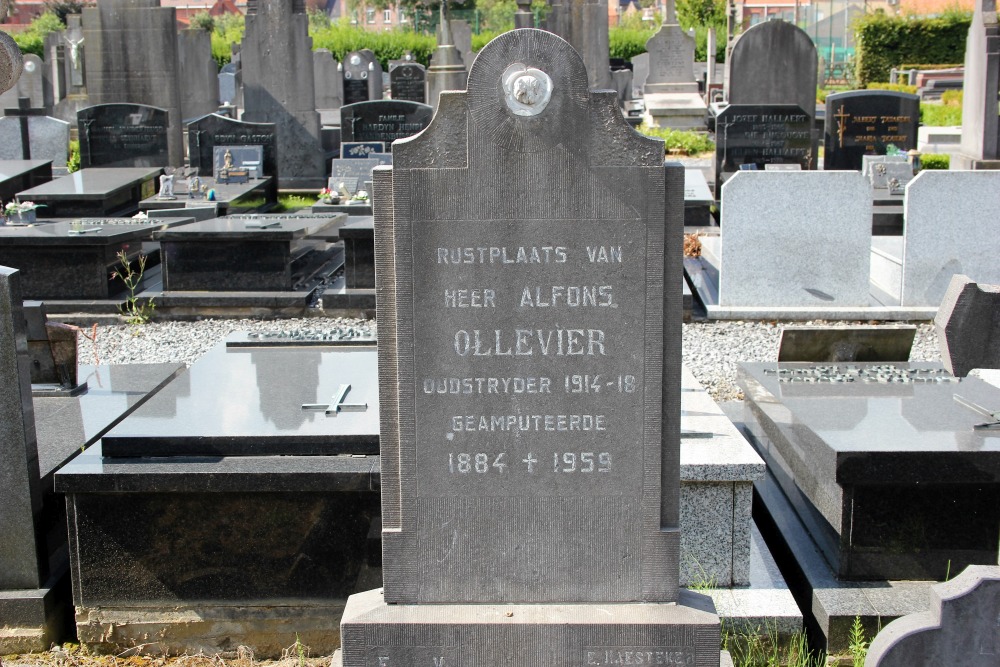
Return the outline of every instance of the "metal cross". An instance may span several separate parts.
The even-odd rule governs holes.
[[[953,396],[955,401],[979,414],[991,419],[991,421],[973,425],[975,430],[1000,430],[1000,411],[992,411],[965,398],[956,394]]]
[[[845,113],[843,104],[841,104],[840,108],[834,116],[837,120],[839,147],[843,149],[843,140],[846,129],[846,119],[850,118],[851,114]]]
[[[333,400],[328,404],[302,404],[302,410],[318,411],[323,410],[326,416],[335,416],[342,411],[347,412],[362,412],[366,411],[368,407],[367,403],[360,403],[354,404],[343,402],[351,389],[351,384],[341,384],[336,392],[333,396]]]

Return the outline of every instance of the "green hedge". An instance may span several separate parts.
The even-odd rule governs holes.
[[[31,22],[25,30],[11,35],[21,50],[23,54],[33,54],[44,59],[44,38],[49,32],[62,31],[65,27],[54,12],[47,11]]]
[[[867,15],[859,19],[855,25],[856,55],[856,73],[858,84],[889,80],[890,70],[907,62],[940,63],[964,62],[965,43],[972,16],[966,12],[953,11],[934,18],[891,17],[879,12]]]
[[[379,59],[383,69],[388,72],[388,61],[401,59],[407,51],[412,52],[416,61],[425,65],[429,65],[431,55],[436,47],[436,40],[434,36],[417,33],[410,31],[397,30],[382,32],[365,30],[364,28],[339,22],[324,28],[317,29],[311,32],[314,49],[324,48],[330,50],[335,59],[342,62],[348,53],[366,48],[372,50]]]
[[[946,154],[924,154],[920,156],[921,168],[925,170],[947,170],[950,166],[950,155]]]

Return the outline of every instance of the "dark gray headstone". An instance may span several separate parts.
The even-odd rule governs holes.
[[[380,341],[387,355],[380,386],[399,387],[399,433],[384,410],[382,450],[384,469],[399,470],[399,477],[383,478],[385,600],[397,602],[639,601],[676,599],[677,422],[661,417],[661,386],[667,406],[678,401],[679,365],[674,361],[680,317],[679,290],[664,302],[661,257],[679,261],[683,171],[668,200],[673,218],[667,242],[663,238],[664,175],[660,142],[635,135],[622,119],[614,93],[589,93],[584,63],[568,43],[542,30],[519,30],[500,36],[477,58],[466,94],[443,95],[433,133],[397,142],[392,173],[393,226],[387,233],[376,228],[376,244],[396,248],[394,310],[379,308],[380,322],[393,321],[399,339]],[[466,377],[515,378],[503,392],[461,388]],[[508,538],[521,547],[496,558]],[[504,81],[527,105],[504,92]],[[477,293],[457,291],[474,283]]]
[[[77,122],[80,143],[81,167],[161,167],[169,164],[169,131],[167,110],[139,104],[99,104],[78,111]]]
[[[448,19],[446,14],[447,4],[443,2],[440,6],[441,14],[437,35],[437,41],[438,45],[432,55],[427,73],[427,102],[436,110],[440,93],[446,90],[465,90],[470,63],[465,61],[465,57],[457,46],[451,31],[452,22]]]
[[[864,90],[830,94],[826,100],[824,170],[861,170],[863,155],[884,155],[890,144],[904,152],[916,148],[920,114],[920,96],[890,91]]]
[[[44,582],[47,566],[35,528],[35,515],[41,511],[41,493],[39,483],[39,470],[31,388],[31,376],[19,273],[15,270],[0,265],[0,509],[0,578],[0,590],[36,589]]]
[[[98,6],[83,8],[82,17],[87,92],[90,104],[129,103],[153,106],[166,110],[169,127],[167,134],[169,159],[156,164],[179,167],[184,164],[180,71],[175,8],[162,8],[159,0],[102,0]]]
[[[954,275],[949,285],[935,319],[942,361],[946,369],[954,375],[964,377],[974,368],[1000,369],[1000,285],[979,285],[964,275]]]
[[[234,120],[217,114],[210,114],[193,122],[188,125],[189,158],[191,168],[196,169],[199,176],[213,176],[214,147],[222,145],[235,146],[261,146],[263,150],[263,176],[278,176],[278,155],[276,131],[275,125],[271,123],[252,123]]]
[[[952,160],[952,169],[970,169],[979,166],[979,162],[1000,160],[1000,117],[997,113],[996,102],[1000,88],[1000,24],[997,19],[996,0],[976,0],[966,45],[963,93],[962,140],[960,154]],[[982,166],[997,168],[996,164]]]
[[[69,123],[47,116],[30,116],[28,120],[29,141],[32,159],[39,160],[52,160],[53,168],[66,168],[70,135],[70,127]],[[21,160],[20,127],[20,119],[4,116],[0,121],[0,160]]]
[[[421,103],[426,103],[426,69],[420,63],[401,63],[390,66],[389,72],[391,96],[393,100],[406,100]]]
[[[46,78],[44,62],[37,55],[28,54],[23,56],[23,70],[15,86],[5,93],[0,94],[0,116],[5,108],[16,108],[18,104],[18,99],[22,97],[28,97],[32,108],[42,108],[45,103],[45,82]]]
[[[382,69],[380,63],[371,50],[367,49],[348,53],[341,64],[343,93],[343,104],[347,105],[359,102],[382,99]]]
[[[316,110],[312,47],[312,41],[308,34],[308,16],[302,0],[261,0],[247,6],[246,27],[241,49],[244,105],[243,121],[258,123],[274,123],[277,137],[281,149],[277,156],[279,186],[283,188],[321,188],[325,180],[324,155],[321,141],[320,118]]]
[[[668,1],[668,11],[660,28],[646,43],[646,48],[649,55],[649,69],[644,89],[646,93],[698,92],[693,69],[694,63],[695,43],[694,38],[681,28],[674,15],[673,2]]]
[[[393,100],[378,100],[347,105],[341,107],[341,142],[384,142],[390,152],[393,141],[411,136],[420,132],[429,124],[434,110],[428,105],[413,102]]]
[[[365,158],[335,159],[331,161],[331,175],[328,181],[328,187],[333,190],[339,190],[342,182],[351,196],[358,191],[367,189],[365,183],[372,180],[372,170],[380,165],[392,164],[392,154],[380,154],[374,153]]]
[[[182,118],[186,121],[204,116],[215,111],[218,107],[217,93],[218,81],[218,68],[212,56],[211,43],[211,34],[203,30],[186,29],[178,32],[178,47]]]
[[[780,20],[771,20],[750,27],[736,39],[726,63],[727,99],[731,105],[794,105],[802,109],[811,120],[815,118],[817,75],[817,52],[810,35],[791,23]],[[813,156],[817,151],[818,137],[813,137]]]
[[[326,49],[318,49],[313,52],[316,105],[316,109],[338,109],[342,104],[343,94],[342,90],[343,84],[340,76],[338,63],[333,57],[330,51]]]
[[[219,103],[233,105],[237,107],[242,106],[242,73],[237,63],[230,62],[223,66],[220,70],[218,77],[218,87]]]
[[[971,565],[952,580],[934,585],[930,590],[930,607],[928,611],[914,613],[894,620],[882,629],[871,643],[865,662],[866,667],[912,667],[918,665],[952,665],[966,667],[994,667],[1000,663],[1000,566]]]
[[[813,138],[814,134],[811,116],[798,107],[785,105],[739,105],[731,104],[716,118],[716,193],[727,176],[743,168],[752,167],[759,170],[771,163],[799,165],[804,170],[813,168],[815,158]]]
[[[547,28],[571,43],[584,59],[589,75],[589,85],[591,89],[611,89],[609,61],[608,0],[555,0],[551,4],[551,11],[547,20]]]

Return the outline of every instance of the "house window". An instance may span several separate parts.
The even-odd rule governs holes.
[[[375,24],[375,8],[366,8],[366,22],[370,24]]]
[[[392,9],[385,9],[383,15],[383,24],[391,24],[392,20]]]

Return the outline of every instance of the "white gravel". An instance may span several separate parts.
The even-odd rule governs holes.
[[[182,362],[190,364],[232,332],[267,332],[296,330],[325,331],[350,329],[358,334],[375,335],[375,323],[371,320],[332,318],[309,318],[286,320],[229,320],[209,319],[192,322],[166,322],[135,326],[122,325],[98,326],[96,330],[96,348],[87,337],[93,331],[87,328],[80,344],[80,362],[85,363],[105,363],[116,364],[135,363]],[[737,363],[744,361],[774,361],[777,356],[777,346],[782,323],[735,321],[731,322],[696,322],[683,325],[683,359],[688,368],[718,401],[738,400],[743,397],[735,383]],[[932,324],[919,324],[910,361],[936,361],[940,359],[936,334]],[[809,322],[831,326],[843,326],[849,323],[831,323]]]

